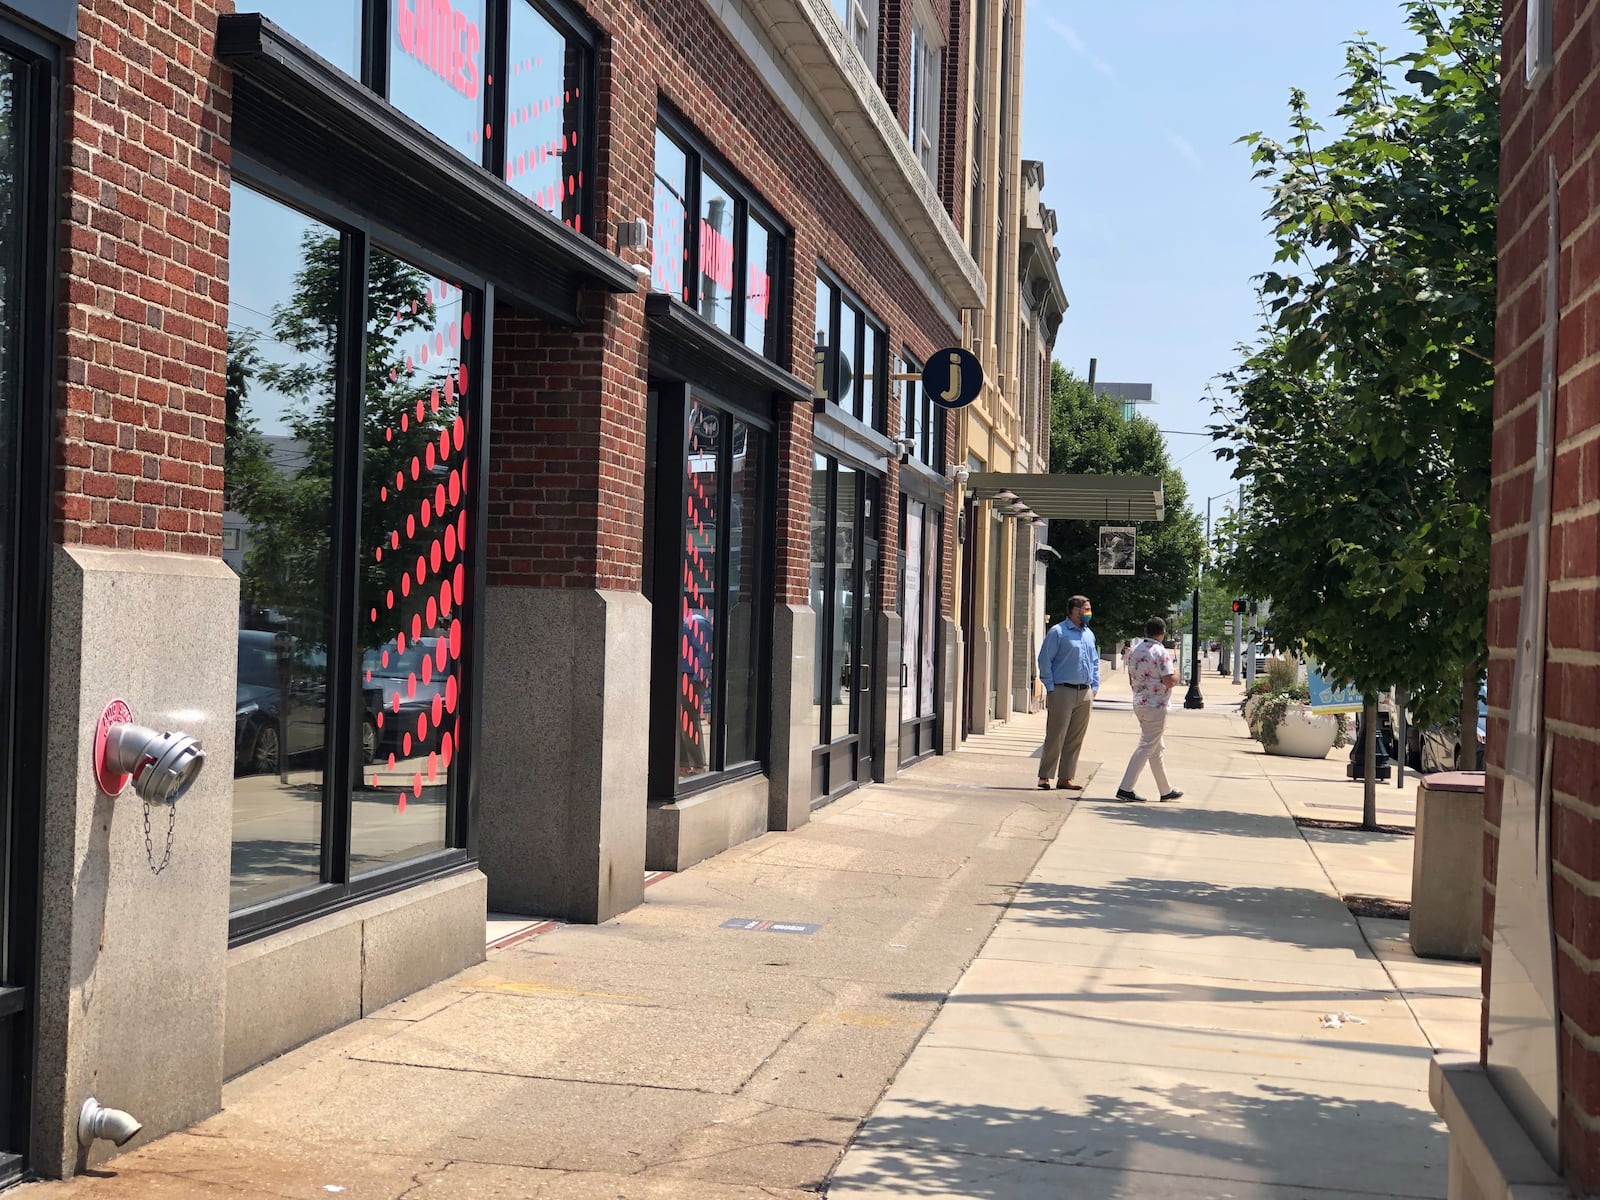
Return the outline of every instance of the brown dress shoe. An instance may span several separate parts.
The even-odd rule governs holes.
[[[1082,790],[1083,785],[1073,780],[1058,781],[1057,787],[1061,789],[1070,790]]]

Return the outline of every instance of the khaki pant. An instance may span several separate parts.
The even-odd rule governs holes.
[[[1088,688],[1078,689],[1059,685],[1049,693],[1046,735],[1042,751],[1038,779],[1048,782],[1054,775],[1061,783],[1075,779],[1080,754],[1085,737],[1092,707],[1092,693]]]
[[[1164,731],[1168,710],[1164,704],[1160,707],[1147,707],[1135,706],[1134,712],[1140,727],[1140,740],[1130,759],[1119,788],[1124,791],[1132,791],[1140,773],[1147,762],[1157,785],[1159,796],[1172,792],[1164,768]]]

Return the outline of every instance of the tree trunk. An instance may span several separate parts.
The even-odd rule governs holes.
[[[1376,751],[1379,716],[1377,695],[1369,694],[1364,697],[1363,728],[1363,829],[1373,830],[1377,828],[1376,812],[1377,790]]]
[[[1459,722],[1461,731],[1458,739],[1459,751],[1455,769],[1462,771],[1473,771],[1477,770],[1478,668],[1475,663],[1463,669]]]

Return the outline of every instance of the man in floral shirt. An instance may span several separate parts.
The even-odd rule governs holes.
[[[1170,787],[1164,768],[1163,755],[1163,738],[1171,690],[1179,679],[1172,655],[1161,642],[1167,629],[1164,620],[1153,616],[1146,624],[1146,638],[1129,652],[1127,664],[1132,687],[1134,712],[1140,727],[1140,740],[1128,764],[1116,797],[1127,802],[1143,800],[1132,790],[1147,761],[1163,801],[1179,800],[1183,793]]]

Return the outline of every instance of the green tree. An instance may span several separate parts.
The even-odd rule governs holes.
[[[1486,666],[1489,495],[1498,186],[1500,6],[1490,0],[1412,0],[1403,6],[1419,47],[1394,56],[1364,36],[1348,44],[1338,134],[1325,140],[1302,91],[1291,92],[1288,140],[1248,134],[1258,178],[1266,182],[1277,243],[1276,266],[1260,280],[1269,323],[1262,340],[1225,380],[1227,394],[1215,432],[1233,445],[1220,451],[1250,490],[1236,552],[1225,565],[1235,586],[1273,597],[1275,630],[1300,640],[1334,672],[1371,694],[1393,682],[1410,688],[1425,716],[1465,712],[1463,753],[1473,753],[1477,682]]]
[[[1096,634],[1103,645],[1142,635],[1144,624],[1151,615],[1164,615],[1191,594],[1204,547],[1201,519],[1188,510],[1185,482],[1169,461],[1164,439],[1153,421],[1140,417],[1124,418],[1120,403],[1092,395],[1086,383],[1055,362],[1051,374],[1051,468],[1054,473],[1158,475],[1163,479],[1166,520],[1138,525],[1135,576],[1099,576],[1098,571],[1098,531],[1101,524],[1123,522],[1051,521],[1050,542],[1061,557],[1048,566],[1046,588],[1048,612],[1065,615],[1069,596],[1081,593],[1092,599]]]

